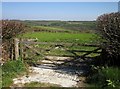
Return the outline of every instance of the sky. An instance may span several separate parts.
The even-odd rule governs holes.
[[[118,10],[118,3],[116,2],[2,2],[2,18],[5,19],[10,19],[27,20],[58,20],[73,21],[89,21],[96,20],[98,16],[99,16],[106,13],[117,12]]]
[[[3,2],[118,2],[120,0],[0,0]]]

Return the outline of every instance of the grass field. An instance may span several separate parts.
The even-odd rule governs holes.
[[[70,21],[25,21],[25,23],[29,25],[31,28],[31,30],[28,29],[28,32],[24,34],[19,36],[20,37],[26,39],[38,39],[37,42],[45,42],[49,43],[47,44],[35,44],[29,45],[36,49],[41,53],[44,55],[49,55],[54,56],[58,55],[59,56],[70,56],[83,55],[87,52],[76,52],[72,53],[71,51],[75,50],[80,51],[78,50],[91,51],[97,48],[95,47],[88,47],[77,45],[67,45],[65,44],[61,46],[63,47],[57,47],[59,46],[48,44],[50,43],[53,42],[57,43],[57,45],[61,44],[62,43],[81,44],[98,44],[99,42],[98,38],[100,37],[96,34],[95,33],[94,28],[95,22],[89,21]],[[27,50],[28,54],[27,57],[34,59],[40,59],[40,57],[38,56],[33,55],[33,52],[31,50]],[[91,53],[93,54],[87,55],[90,56],[95,56],[99,54]],[[91,30],[92,29],[94,30]]]
[[[94,21],[33,21],[27,20],[22,23],[24,23],[30,26],[41,26],[54,27],[58,27],[62,28],[60,27],[67,29],[76,30],[80,30],[78,31],[82,30],[80,31],[87,30],[95,30],[96,24],[96,22]]]
[[[68,50],[83,50],[90,51],[96,49],[96,47],[88,47],[82,46],[68,45],[70,46],[66,45],[63,45],[63,47],[57,47],[54,45],[49,44],[50,41],[50,43],[52,42],[56,42],[58,44],[62,42],[63,43],[81,44],[85,44],[83,43],[90,44],[96,44],[100,41],[97,40],[98,36],[94,33],[89,33],[83,32],[79,33],[81,32],[75,33],[68,33],[64,32],[62,33],[58,32],[56,33],[50,32],[46,32],[47,31],[43,32],[28,32],[18,37],[21,37],[27,39],[27,38],[30,39],[36,39],[37,37],[39,43],[40,42],[48,42],[48,44],[40,44],[36,45],[38,44],[33,45],[31,45],[42,53],[42,54],[47,55],[62,55],[60,56],[66,55],[71,56],[75,56],[74,54],[69,51],[65,51]],[[57,29],[59,28],[49,27],[37,26],[38,29],[38,27],[40,28],[44,28],[48,30],[65,30],[63,29],[59,29],[61,28]],[[86,53],[84,52],[76,52],[75,51],[76,55],[82,55]],[[96,54],[92,53],[94,54],[87,55],[90,56],[96,56]],[[29,53],[28,57],[31,57],[31,55],[33,56],[31,53],[30,55],[30,50]],[[31,58],[40,58],[38,57],[37,57],[34,56],[34,57]]]
[[[76,34],[66,33],[56,33],[42,32],[38,32],[30,33],[32,32],[24,34],[23,33],[22,38],[36,38],[39,40],[37,41],[44,42],[63,42],[78,43],[95,43],[96,41],[96,39],[94,39],[98,36],[93,33],[80,33]]]
[[[54,27],[42,26],[33,26],[33,28],[36,28],[48,30],[55,30],[64,31],[68,31],[68,29],[66,29],[58,27]]]

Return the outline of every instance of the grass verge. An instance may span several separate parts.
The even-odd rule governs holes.
[[[24,63],[20,60],[15,60],[17,61],[9,61],[2,66],[2,87],[8,87],[13,83],[12,79],[16,77],[18,76],[16,75],[23,74],[26,70],[26,68]]]
[[[34,82],[30,82],[32,83],[27,83],[23,86],[26,87],[60,87],[60,85],[52,84],[48,83],[44,83]]]

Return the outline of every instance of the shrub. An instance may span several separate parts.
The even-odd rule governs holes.
[[[24,25],[19,21],[5,20],[3,20],[2,23],[2,34],[3,38],[2,36],[3,42],[6,38],[8,40],[23,32],[24,32]]]
[[[20,21],[6,20],[2,20],[2,47],[3,45],[2,54],[2,58],[5,59],[9,59],[10,58],[10,54],[13,46],[13,42],[12,38],[18,36],[16,35],[20,34],[24,32],[24,27],[25,27]]]
[[[97,29],[100,33],[103,39],[105,39],[105,41],[102,45],[103,50],[104,49],[103,53],[103,57],[104,59],[108,59],[107,62],[109,61],[109,64],[114,65],[119,65],[120,59],[119,61],[120,53],[120,14],[118,11],[117,13],[105,14],[98,17],[97,22]]]
[[[98,87],[112,87],[110,88],[115,87],[120,87],[120,69],[119,68],[111,67],[105,67],[107,68],[103,67],[93,67],[92,70],[92,72],[88,79],[88,82]]]

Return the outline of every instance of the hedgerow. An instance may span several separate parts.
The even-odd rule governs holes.
[[[24,27],[25,27],[20,21],[6,20],[2,20],[2,56],[3,60],[9,59],[10,58],[10,54],[13,46],[13,38],[17,36],[19,34],[23,33],[24,31]]]
[[[98,17],[97,22],[97,27],[98,33],[99,31],[101,35],[104,40],[103,44],[102,42],[102,47],[104,51],[103,50],[102,57],[103,55],[103,60],[107,62],[106,63],[110,64],[111,65],[119,65],[120,59],[119,61],[120,55],[120,12],[116,12],[116,13],[105,14]]]

